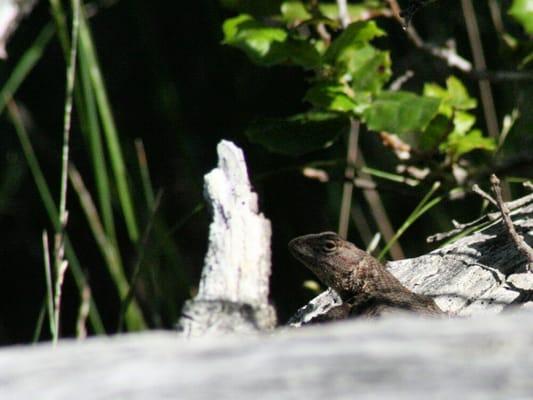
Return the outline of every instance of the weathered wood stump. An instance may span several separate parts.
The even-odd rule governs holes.
[[[186,303],[177,328],[189,337],[209,334],[221,334],[231,332],[246,332],[271,329],[276,324],[275,310],[268,303],[271,256],[270,244],[271,230],[270,221],[259,212],[257,195],[252,191],[242,150],[229,141],[221,141],[217,147],[219,159],[217,167],[205,176],[204,195],[212,213],[213,221],[210,226],[208,251],[205,260],[197,296]]]

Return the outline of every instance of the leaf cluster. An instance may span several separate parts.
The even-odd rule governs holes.
[[[494,140],[483,135],[482,131],[475,127],[475,116],[468,112],[477,106],[476,100],[470,97],[462,82],[453,76],[448,79],[444,88],[435,83],[427,83],[422,94],[391,89],[389,85],[392,77],[392,64],[390,51],[379,48],[375,43],[387,33],[379,27],[375,17],[386,14],[384,2],[368,1],[349,6],[351,24],[342,30],[336,17],[337,11],[336,4],[306,3],[296,0],[282,2],[278,13],[265,18],[257,18],[249,14],[242,14],[224,21],[224,43],[242,50],[251,61],[261,66],[292,65],[311,71],[310,85],[303,99],[311,106],[307,112],[286,118],[265,119],[254,122],[247,131],[249,138],[274,152],[289,155],[299,155],[330,146],[349,128],[349,118],[359,119],[371,131],[400,135],[417,153],[444,154],[448,164],[456,162],[462,157],[475,150],[493,151],[496,147]]]

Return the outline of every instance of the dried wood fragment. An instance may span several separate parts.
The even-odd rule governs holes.
[[[275,326],[275,310],[268,304],[269,280],[271,269],[271,260],[270,245],[271,230],[270,221],[259,212],[257,195],[252,191],[242,150],[230,142],[222,140],[217,147],[219,160],[218,167],[205,176],[204,195],[213,217],[209,232],[209,243],[197,296],[185,305],[178,327],[186,336],[200,336],[206,334],[222,334],[230,332],[246,332],[269,329]]]

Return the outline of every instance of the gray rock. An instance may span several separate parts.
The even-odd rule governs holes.
[[[0,350],[0,399],[5,400],[50,400],[185,399],[192,400],[305,399],[309,400],[340,399],[420,400],[433,399],[524,399],[533,397],[533,356],[533,310],[480,317],[430,320],[407,316],[378,320],[353,320],[295,329],[278,330],[275,334],[228,336],[221,338],[206,337],[189,340],[170,332],[156,332],[90,339],[83,342],[63,341],[55,348],[48,344],[31,347],[14,347]]]

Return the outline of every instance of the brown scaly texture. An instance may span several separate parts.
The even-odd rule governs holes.
[[[343,300],[343,304],[330,310],[326,315],[322,316],[320,320],[342,319],[351,316],[379,316],[397,311],[406,311],[429,315],[440,315],[444,314],[430,297],[416,294],[406,288],[376,259],[351,243],[344,240],[332,231],[323,233],[307,235],[295,238],[289,244],[289,249],[294,256],[305,265],[326,285],[337,291]]]

